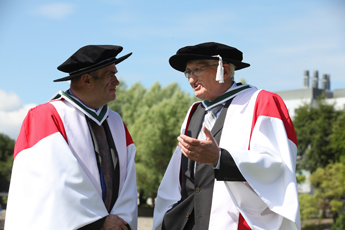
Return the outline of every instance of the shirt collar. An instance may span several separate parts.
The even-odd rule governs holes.
[[[87,108],[91,110],[95,110],[96,112],[100,109],[99,108],[93,109],[90,108],[80,99],[70,90],[72,89],[68,89],[67,92],[67,93],[75,99],[79,101],[81,103]]]
[[[217,105],[223,103],[232,98],[238,95],[241,91],[251,88],[251,86],[247,85],[237,85],[234,81],[234,84],[224,93],[213,101],[209,101],[205,100],[201,102],[204,106],[206,110],[208,110]]]
[[[100,126],[103,122],[108,116],[109,108],[107,104],[100,108],[96,112],[95,110],[88,107],[79,99],[75,96],[71,95],[69,91],[63,92],[64,91],[59,91],[58,93],[53,96],[50,100],[65,100],[68,102],[88,117],[94,121]]]

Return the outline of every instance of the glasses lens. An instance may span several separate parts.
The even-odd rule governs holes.
[[[186,78],[189,78],[190,72],[190,70],[188,70],[184,72]]]
[[[194,76],[198,76],[200,74],[201,70],[203,67],[197,67],[192,70],[192,73]]]

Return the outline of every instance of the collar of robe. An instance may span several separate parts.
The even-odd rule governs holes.
[[[96,111],[89,108],[75,98],[62,91],[59,91],[58,93],[53,96],[50,100],[50,101],[55,100],[63,100],[63,99],[67,101],[74,106],[80,111],[99,125],[101,125],[106,118],[107,118],[109,110],[109,108],[107,104],[100,108]]]
[[[208,110],[219,104],[221,104],[236,96],[247,89],[251,88],[251,86],[249,85],[239,85],[226,92],[214,100],[212,101],[208,101],[206,100],[202,101],[202,103],[206,110]]]

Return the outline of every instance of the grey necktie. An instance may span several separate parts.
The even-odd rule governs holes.
[[[223,104],[219,104],[209,110],[207,110],[207,114],[205,116],[203,126],[204,124],[206,128],[211,131],[215,123],[217,118],[217,114],[221,109],[223,106]],[[205,134],[202,130],[202,127],[199,133],[198,138],[200,140],[206,140],[206,138]]]
[[[206,111],[207,112],[204,119],[203,126],[205,125],[206,128],[211,131],[216,121],[217,117],[217,113],[222,109],[224,105],[222,104],[220,104]],[[197,139],[202,140],[206,140],[206,136],[202,129],[202,127],[197,138]],[[196,172],[197,163],[196,161],[194,164],[194,176]]]
[[[113,164],[111,158],[110,151],[105,131],[103,125],[99,126],[99,125],[92,121],[90,123],[94,132],[96,137],[99,150],[99,153],[101,157],[101,177],[102,196],[103,200],[108,211],[110,212],[111,208],[111,204],[113,195],[113,181],[114,173]]]

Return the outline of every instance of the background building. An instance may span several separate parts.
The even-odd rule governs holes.
[[[326,99],[326,104],[333,104],[336,110],[345,110],[345,88],[341,89],[334,89],[332,92],[330,89],[330,75],[326,74],[323,74],[322,79],[319,79],[319,75],[318,71],[314,71],[312,80],[309,75],[309,71],[305,71],[303,78],[303,88],[299,89],[280,91],[274,92],[281,96],[285,103],[289,112],[291,118],[294,119],[296,109],[305,104],[311,104],[316,107],[317,103],[316,102],[319,96],[321,96],[324,92]],[[298,184],[298,189],[299,193],[313,193],[313,189],[308,180],[310,173],[309,171],[303,171],[302,174],[306,177],[306,181],[304,183]],[[322,88],[319,88],[319,84],[321,84]]]
[[[327,104],[334,104],[336,110],[345,110],[345,88],[341,89],[334,89],[332,92],[330,89],[330,75],[326,74],[323,74],[322,79],[319,79],[318,71],[314,71],[312,80],[309,75],[309,71],[305,71],[303,79],[303,88],[299,89],[292,90],[280,91],[274,92],[282,97],[288,109],[291,118],[293,119],[295,115],[295,110],[299,107],[306,103],[312,103],[312,105],[316,105],[316,101],[318,97],[325,93],[326,99]],[[319,83],[323,86],[319,89]]]

